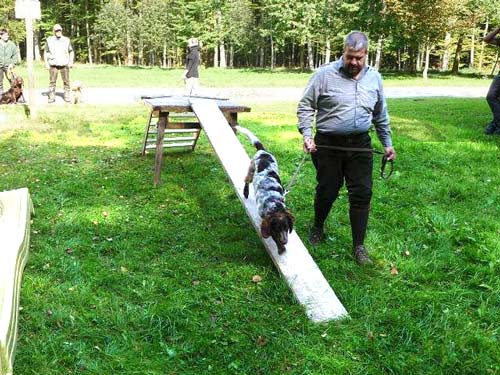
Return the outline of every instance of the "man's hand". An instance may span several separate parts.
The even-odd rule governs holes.
[[[14,68],[14,64],[9,64],[8,66],[8,70],[12,70]]]
[[[303,149],[305,153],[312,153],[317,151],[317,148],[313,139],[311,138],[307,138],[305,139],[304,140]]]
[[[394,148],[392,147],[384,147],[385,157],[386,155],[387,160],[389,160],[394,161],[396,158],[396,152]]]

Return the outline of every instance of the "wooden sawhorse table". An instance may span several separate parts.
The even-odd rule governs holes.
[[[157,186],[160,182],[164,148],[183,148],[190,147],[193,151],[201,131],[201,126],[197,119],[195,119],[189,100],[197,97],[179,96],[166,96],[162,97],[144,99],[144,103],[151,107],[149,119],[146,125],[144,138],[141,155],[145,155],[147,149],[155,149],[154,185]],[[213,98],[224,115],[231,127],[238,125],[238,112],[250,112],[250,107],[239,105],[229,100]],[[171,121],[171,118],[176,118],[175,113],[183,114],[188,113],[189,121],[183,121],[188,118],[184,115],[180,120]],[[165,138],[165,132],[173,137]]]

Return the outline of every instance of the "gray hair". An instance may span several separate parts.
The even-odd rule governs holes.
[[[368,38],[365,33],[358,31],[353,31],[347,35],[344,42],[344,47],[355,51],[359,51],[363,49],[367,51],[368,51],[368,47],[369,43]]]

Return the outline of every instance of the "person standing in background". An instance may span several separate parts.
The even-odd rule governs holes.
[[[9,38],[9,34],[8,30],[4,29],[0,29],[0,96],[4,91],[3,87],[4,75],[10,81],[8,74],[14,67],[19,61],[19,52],[17,47]]]
[[[73,66],[74,60],[74,52],[69,38],[62,35],[62,26],[56,23],[53,28],[54,35],[50,36],[46,41],[44,59],[46,67],[49,71],[50,82],[49,85],[48,102],[52,104],[55,100],[55,92],[58,73],[60,71],[63,82],[64,88],[64,101],[70,102],[70,92],[69,69]]]
[[[188,47],[189,51],[186,60],[186,68],[184,72],[183,77],[185,81],[185,86],[186,94],[190,96],[196,93],[198,89],[199,85],[199,73],[198,69],[200,62],[200,54],[199,50],[200,46],[197,38],[190,38],[188,41]]]

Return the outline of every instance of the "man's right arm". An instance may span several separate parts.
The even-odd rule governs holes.
[[[305,90],[301,99],[298,104],[297,110],[298,124],[298,128],[299,132],[304,136],[304,140],[308,138],[312,138],[312,134],[314,118],[315,113],[317,109],[317,103],[320,91],[320,77],[317,71],[311,78]]]
[[[298,124],[298,130],[303,136],[303,144],[304,152],[309,153],[316,151],[316,146],[313,137],[313,127],[314,117],[317,110],[317,103],[320,91],[320,77],[317,71],[311,78],[304,92],[302,99],[299,101],[297,110]]]
[[[500,38],[495,37],[500,33],[500,26],[489,33],[483,38],[484,42],[488,43],[489,44],[500,46]]]
[[[45,65],[47,69],[50,67],[48,62],[50,53],[49,48],[48,40],[46,40],[46,43],[44,49],[44,59]]]

